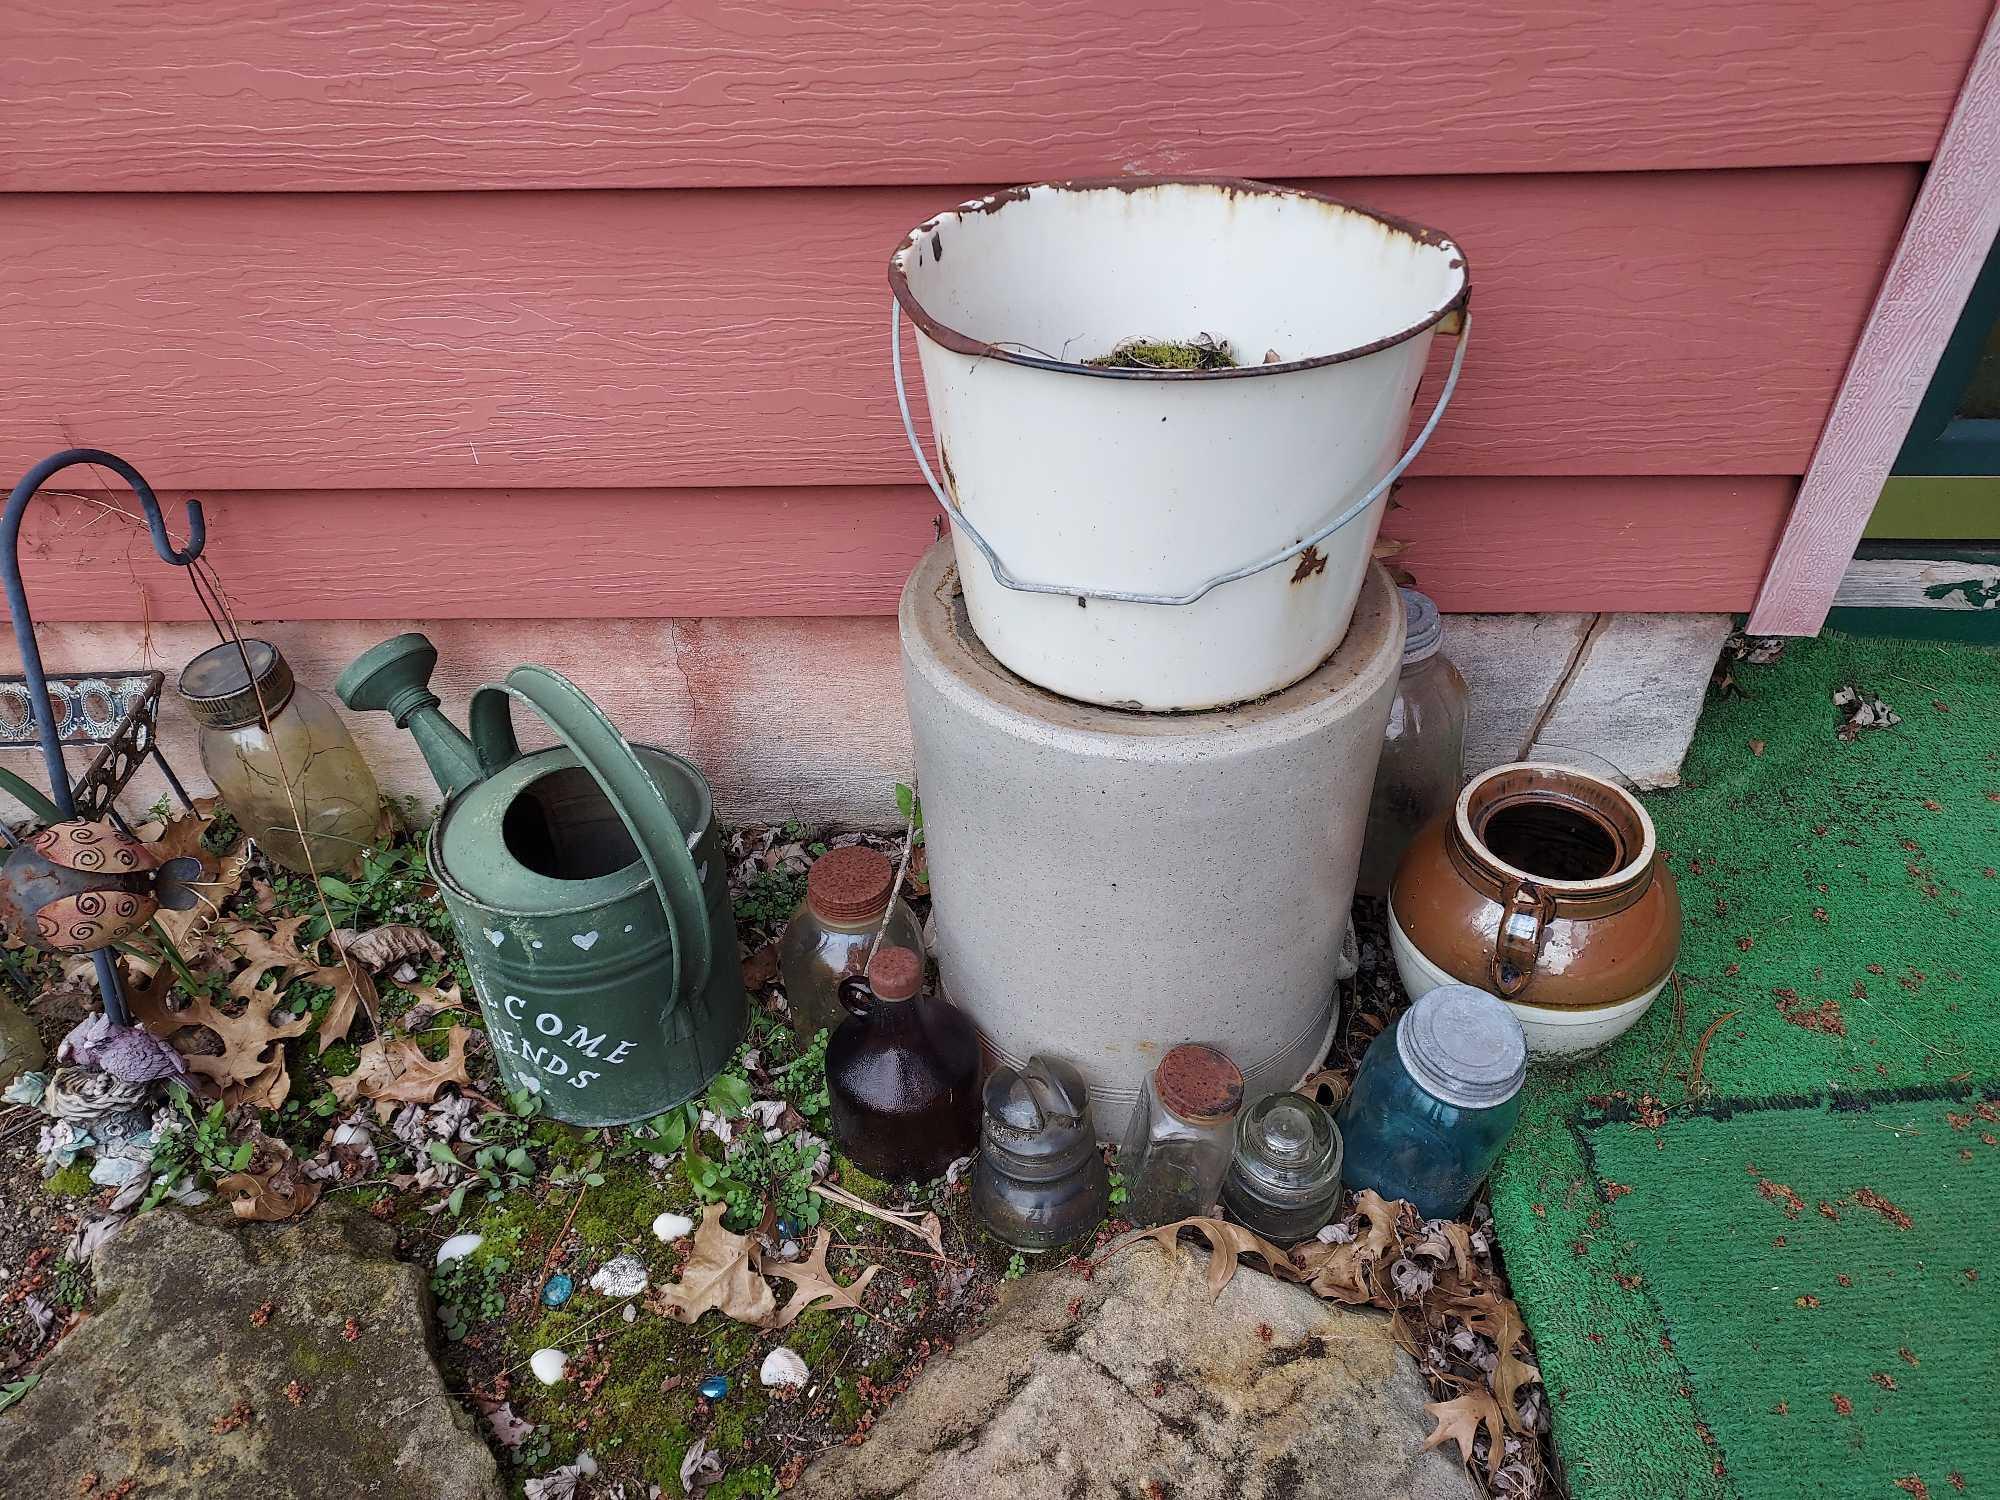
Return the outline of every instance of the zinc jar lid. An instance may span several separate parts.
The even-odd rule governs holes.
[[[1503,1001],[1470,985],[1450,984],[1436,987],[1410,1006],[1397,1027],[1397,1054],[1415,1083],[1439,1100],[1463,1108],[1489,1108],[1505,1103],[1520,1090],[1526,1075],[1526,1040],[1519,1022]]]
[[[1338,1170],[1341,1149],[1339,1131],[1331,1115],[1314,1100],[1297,1093],[1273,1093],[1256,1102],[1239,1117],[1236,1133],[1235,1167],[1262,1187],[1287,1194],[1313,1193],[1325,1189]]]
[[[234,640],[209,648],[190,661],[180,674],[178,689],[192,716],[201,725],[230,730],[258,723],[266,714],[275,716],[293,695],[295,683],[290,665],[275,645],[260,639],[243,639],[240,648]]]
[[[847,925],[879,919],[889,905],[895,878],[894,867],[884,853],[862,845],[832,849],[812,863],[807,876],[807,900],[812,910],[824,920]]]
[[[1442,628],[1440,611],[1432,599],[1412,587],[1404,586],[1398,589],[1405,609],[1406,639],[1402,660],[1404,665],[1410,665],[1433,657],[1441,648]]]

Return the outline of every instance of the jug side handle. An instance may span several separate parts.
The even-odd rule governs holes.
[[[519,754],[511,722],[510,699],[518,699],[534,709],[578,759],[608,797],[638,849],[663,908],[673,948],[672,992],[676,1000],[704,989],[710,977],[713,958],[704,891],[681,828],[667,800],[616,727],[584,693],[560,674],[539,665],[523,665],[510,672],[504,685],[485,684],[474,693],[469,714],[474,741],[489,772]]]

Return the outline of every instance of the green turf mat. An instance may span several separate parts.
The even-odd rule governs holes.
[[[1571,1070],[1532,1075],[1521,1124],[1493,1181],[1493,1203],[1508,1272],[1534,1333],[1569,1487],[1578,1500],[1819,1494],[1897,1497],[1856,1468],[1853,1450],[1813,1427],[1789,1446],[1787,1477],[1773,1484],[1764,1465],[1731,1459],[1719,1412],[1738,1411],[1761,1395],[1756,1351],[1704,1334],[1698,1363],[1671,1331],[1706,1303],[1677,1304],[1678,1284],[1633,1293],[1663,1271],[1665,1236],[1714,1233],[1707,1217],[1737,1186],[1698,1164],[1715,1100],[1794,1100],[1782,1116],[1799,1138],[1790,1157],[1808,1166],[1846,1140],[1862,1173],[1894,1170],[1902,1141],[1847,1136],[1843,1113],[1814,1106],[1838,1092],[1961,1091],[2000,1072],[2000,655],[1973,647],[1831,637],[1791,643],[1777,663],[1734,667],[1739,693],[1711,697],[1677,790],[1646,798],[1679,883],[1686,923],[1679,987],[1606,1056]],[[1865,1333],[1827,1321],[1823,1340],[1795,1351],[1801,1389],[1840,1389],[1862,1412],[1861,1393],[1844,1390]],[[1924,1230],[1956,1236],[1955,1265],[2000,1277],[1992,1213]],[[1833,692],[1848,685],[1886,700],[1903,722],[1841,740]],[[1769,1294],[1758,1265],[1718,1253],[1706,1296],[1747,1309]],[[1611,1188],[1587,1154],[1607,1138],[1593,1123],[1623,1109],[1646,1121]],[[1956,1411],[1916,1386],[1907,1421],[1934,1423],[1941,1458]],[[1966,1377],[1990,1382],[1996,1356],[1989,1327],[1985,1358]],[[1773,1182],[1789,1181],[1751,1153]]]
[[[1629,1294],[1651,1302],[1696,1393],[1691,1401],[1725,1476],[1747,1495],[1784,1496],[1917,1494],[2000,1494],[2000,1422],[1993,1407],[1994,1359],[2000,1352],[2000,1266],[1990,1254],[1990,1232],[2000,1221],[2000,1111],[1998,1083],[1986,1088],[1954,1087],[1940,1097],[1845,1095],[1805,1109],[1733,1100],[1651,1130],[1628,1111],[1584,1133],[1586,1150],[1611,1202],[1605,1231],[1630,1248]],[[1828,1457],[1837,1459],[1841,1489],[1828,1487]]]

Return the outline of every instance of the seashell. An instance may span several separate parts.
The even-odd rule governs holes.
[[[769,1352],[762,1363],[759,1373],[760,1383],[766,1387],[803,1387],[809,1379],[809,1370],[803,1358],[789,1347],[779,1346]]]

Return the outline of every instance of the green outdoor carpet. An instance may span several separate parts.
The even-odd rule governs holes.
[[[1680,1006],[1670,989],[1644,1022],[1602,1058],[1568,1072],[1538,1073],[1491,1191],[1505,1264],[1536,1341],[1568,1485],[1577,1500],[1792,1496],[2000,1496],[2000,1089],[2000,654],[1968,647],[1832,637],[1790,644],[1778,663],[1733,669],[1744,696],[1712,695],[1677,790],[1646,798],[1679,883],[1685,922]],[[1887,701],[1903,722],[1841,741],[1832,694],[1848,684]]]

